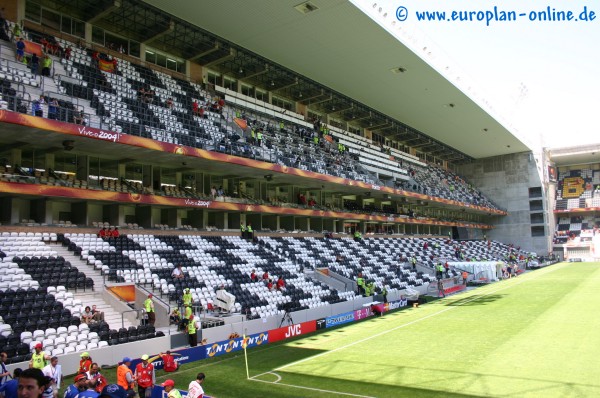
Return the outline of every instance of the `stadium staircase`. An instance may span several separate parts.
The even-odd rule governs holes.
[[[102,294],[104,287],[104,279],[100,272],[89,265],[59,243],[47,243],[58,255],[63,257],[79,270],[94,281],[94,286],[93,290],[87,289],[84,291],[77,291],[73,292],[74,299],[80,299],[84,306],[88,306],[96,305],[98,310],[104,312],[105,320],[111,329],[128,328],[134,325],[127,319],[122,320],[122,315],[103,299]]]

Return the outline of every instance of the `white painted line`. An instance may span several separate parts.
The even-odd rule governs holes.
[[[339,351],[384,335],[389,333],[406,327],[436,316],[461,306],[480,299],[488,295],[511,288],[534,278],[527,275],[542,275],[539,271],[537,272],[519,276],[519,282],[482,294],[476,295],[472,299],[468,299],[434,313],[410,322],[376,334],[368,337],[328,351],[287,364],[272,370],[276,371],[281,370],[307,361]],[[544,275],[557,269],[554,268],[542,274]],[[462,296],[452,296],[452,298],[457,298]],[[469,292],[476,292],[476,290],[472,290]]]
[[[266,372],[259,375],[255,376],[249,379],[257,382],[261,382],[269,384],[274,384],[288,387],[301,389],[314,391],[321,392],[329,394],[347,396],[361,398],[377,398],[375,397],[362,395],[349,393],[341,392],[330,390],[316,388],[283,383],[278,382],[282,379],[277,373],[271,372]],[[266,374],[272,374],[278,377],[277,381],[274,382],[256,379],[256,377]]]

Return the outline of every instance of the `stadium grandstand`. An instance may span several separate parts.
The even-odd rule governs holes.
[[[197,338],[208,347],[246,334],[257,337],[285,325],[286,317],[302,324],[360,310],[376,301],[400,303],[430,293],[444,279],[446,294],[462,290],[468,281],[490,282],[502,277],[507,264],[522,270],[550,255],[584,259],[593,257],[593,232],[600,221],[600,168],[595,149],[551,151],[530,146],[349,1],[308,1],[294,6],[284,1],[244,2],[170,2],[158,0],[11,0],[5,1],[0,52],[1,107],[0,116],[0,347],[14,367],[30,360],[33,348],[40,342],[48,354],[59,356],[65,373],[75,373],[81,352],[89,351],[100,363],[114,365],[126,354],[137,359],[147,351],[149,338],[156,353],[187,346],[189,337],[168,316],[178,307],[182,312],[188,288],[194,312],[202,326]],[[145,321],[149,294],[157,315],[154,325]],[[100,315],[90,321],[86,307],[94,305]],[[215,355],[209,348],[196,358]]]

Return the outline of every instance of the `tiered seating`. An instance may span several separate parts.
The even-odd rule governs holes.
[[[208,94],[197,84],[175,79],[168,75],[118,58],[118,73],[101,72],[92,60],[91,50],[82,49],[65,40],[55,39],[60,48],[71,47],[71,59],[61,61],[69,76],[59,80],[68,95],[90,100],[97,113],[111,129],[128,134],[132,134],[167,142],[204,148],[262,160],[378,185],[386,185],[360,163],[368,167],[367,152],[374,156],[379,155],[377,149],[370,148],[361,140],[352,140],[346,136],[342,137],[337,134],[336,138],[347,140],[348,148],[344,151],[338,151],[337,143],[323,136],[317,144],[312,140],[316,134],[312,129],[288,122],[283,128],[274,128],[279,122],[264,114],[244,114],[247,110],[243,110],[240,115],[254,128],[262,127],[264,136],[262,147],[245,141],[245,137],[234,138],[238,129],[231,122],[233,111],[226,104],[222,110],[217,111],[210,106]],[[384,159],[395,178],[410,179],[406,184],[396,180],[396,184],[404,184],[406,189],[414,189],[430,195],[496,208],[490,201],[454,174],[431,166],[419,169],[419,162],[412,156],[395,151],[394,154],[411,166],[407,175],[405,166],[393,160]],[[74,105],[63,101],[58,119],[73,123]],[[194,101],[205,109],[204,117],[192,114],[192,105]],[[153,92],[152,99],[147,100],[139,96],[139,89]],[[8,98],[8,109],[16,108],[17,104],[11,104]]]
[[[556,210],[568,210],[584,208],[600,207],[600,170],[596,170],[589,168],[564,171],[559,171],[558,181],[556,193]]]
[[[413,175],[414,179],[420,186],[420,191],[425,194],[433,196],[481,206],[494,209],[499,208],[494,204],[480,192],[453,172],[436,167],[429,164],[426,168],[420,168],[412,165],[410,171],[414,171]]]

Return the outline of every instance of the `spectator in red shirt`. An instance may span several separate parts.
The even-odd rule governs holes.
[[[115,226],[113,231],[112,232],[112,237],[119,237],[120,235],[120,231],[119,233],[118,227]]]
[[[197,101],[195,100],[194,99],[192,106],[192,108],[193,114],[198,115],[199,113],[199,105]]]
[[[268,282],[267,287],[269,291],[272,291],[273,287],[273,284],[272,279],[269,279]]]
[[[257,276],[255,271],[253,268],[251,275],[250,273],[250,278],[252,282],[257,282],[258,280],[258,276]]]
[[[107,231],[106,227],[104,227],[99,231],[98,236],[101,238],[103,238],[107,236]]]
[[[269,280],[269,275],[267,271],[265,271],[262,277],[263,281],[265,280]]]
[[[281,275],[277,281],[276,287],[277,285],[277,290],[285,290],[285,282],[282,276]]]

